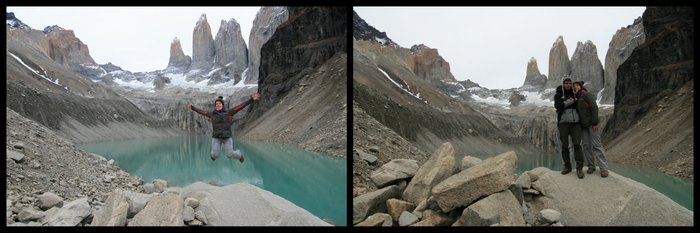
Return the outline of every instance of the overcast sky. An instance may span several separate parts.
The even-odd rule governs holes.
[[[202,14],[206,14],[212,33],[212,38],[215,38],[222,20],[235,19],[241,27],[242,36],[247,46],[251,28],[259,7],[11,7],[7,6],[7,12],[13,12],[17,18],[34,29],[41,30],[46,26],[57,25],[65,29],[73,30],[76,36],[88,47],[91,57],[99,64],[110,62],[132,72],[161,70],[167,67],[169,59],[170,45],[175,37],[179,38],[184,54],[192,57],[192,40],[194,27]]]
[[[527,64],[531,57],[536,58],[540,73],[548,76],[549,51],[558,36],[562,34],[570,60],[576,48],[577,42],[591,40],[596,47],[600,62],[604,66],[605,58],[610,40],[617,30],[632,24],[636,18],[641,16],[645,7],[391,7],[353,7],[359,16],[378,30],[386,32],[387,36],[402,47],[409,48],[413,45],[422,43],[429,47],[438,49],[439,54],[450,64],[451,71],[457,80],[470,79],[483,87],[491,89],[502,89],[522,86],[525,79]]]

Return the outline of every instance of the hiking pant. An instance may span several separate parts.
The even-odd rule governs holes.
[[[240,159],[241,157],[240,151],[239,153],[234,153],[233,148],[233,140],[230,136],[229,138],[212,138],[211,157],[213,159],[218,159],[221,149],[222,144],[223,144],[225,149],[225,153],[228,158],[232,158]]]
[[[560,140],[562,144],[562,156],[565,168],[570,169],[572,168],[570,159],[569,140],[568,141],[570,135],[574,146],[574,158],[576,162],[576,168],[582,168],[584,164],[583,152],[580,144],[581,140],[581,128],[579,123],[561,123],[558,125]]]
[[[582,127],[582,141],[583,151],[589,168],[595,168],[596,162],[601,170],[607,170],[607,161],[601,139],[600,131],[593,131],[592,127]]]

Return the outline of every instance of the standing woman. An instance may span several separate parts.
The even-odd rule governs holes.
[[[233,152],[233,142],[231,128],[233,121],[233,115],[247,106],[253,101],[257,101],[261,95],[256,92],[245,102],[235,107],[228,109],[224,109],[224,104],[223,97],[220,96],[215,102],[215,110],[208,112],[197,108],[188,103],[188,108],[195,111],[200,114],[208,117],[212,124],[212,144],[211,157],[212,161],[216,160],[219,156],[221,150],[221,146],[224,145],[225,149],[225,153],[228,158],[237,158],[242,164],[244,161],[244,156],[237,150]]]
[[[583,88],[583,81],[577,81],[573,83],[573,88],[576,94],[577,102],[576,106],[579,112],[581,129],[583,151],[588,164],[587,174],[591,174],[596,170],[595,166],[596,162],[600,168],[601,177],[607,177],[609,174],[607,167],[607,161],[604,148],[602,144],[599,123],[598,108],[595,95],[591,93],[590,94],[584,86]]]

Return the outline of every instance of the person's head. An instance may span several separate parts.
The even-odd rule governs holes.
[[[573,88],[575,92],[577,92],[582,89],[583,83],[582,81],[575,81],[577,82],[573,82]]]
[[[570,91],[572,87],[572,83],[571,79],[565,76],[564,80],[563,81],[563,85],[564,89],[568,91],[569,89]]]
[[[216,110],[220,110],[223,109],[224,103],[222,95],[221,97],[220,95],[216,101],[215,99],[215,108]]]

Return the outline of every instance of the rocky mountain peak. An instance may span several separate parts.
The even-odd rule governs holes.
[[[286,7],[261,7],[254,20],[248,42],[248,63],[245,84],[257,84],[258,80],[260,63],[260,51],[263,44],[269,40],[275,32],[278,26],[287,20],[289,14]]]
[[[54,26],[48,26],[43,29],[43,31],[46,35],[47,34],[55,30],[65,30],[65,29],[57,25],[52,25]]]
[[[176,36],[171,43],[170,52],[170,56],[168,64],[169,69],[170,68],[176,68],[187,69],[190,65],[191,61],[190,57],[185,55],[183,51],[181,46],[180,41]]]
[[[526,76],[523,85],[524,86],[528,85],[534,88],[535,90],[540,91],[543,89],[547,81],[546,76],[541,74],[538,68],[537,61],[533,56],[528,62],[526,70]]]
[[[241,79],[241,74],[248,64],[247,47],[242,37],[240,24],[234,19],[232,18],[227,21],[222,20],[221,25],[214,41],[215,53],[215,62],[220,65],[226,67],[228,75],[227,76],[233,77],[237,81]]]
[[[613,104],[615,96],[615,89],[617,82],[617,69],[632,53],[635,48],[645,41],[645,37],[643,25],[640,17],[637,17],[632,25],[618,29],[609,43],[609,47],[605,57],[605,73],[604,77],[605,81],[605,85],[600,98],[601,103],[608,104]]]
[[[193,46],[192,65],[192,69],[207,69],[211,67],[213,63],[215,51],[215,46],[213,36],[212,38],[211,28],[207,21],[206,14],[202,14],[197,22],[195,27],[193,31]]]
[[[380,42],[379,43],[384,46],[399,46],[388,37],[385,32],[381,32],[376,29],[372,26],[368,24],[353,10],[353,37],[357,40],[367,40]]]
[[[548,76],[545,88],[554,88],[562,84],[561,83],[562,77],[571,73],[571,66],[566,46],[564,42],[563,36],[559,35],[553,44],[549,54],[549,65]]]
[[[415,74],[422,79],[430,81],[444,80],[453,81],[457,81],[451,73],[449,63],[440,56],[437,49],[431,48],[423,44],[411,46],[411,54],[405,59]]]
[[[413,45],[410,49],[411,52],[414,52],[420,50],[431,49],[431,48],[423,44],[419,44],[417,45]]]
[[[32,29],[27,25],[25,24],[20,20],[16,18],[13,12],[7,12],[6,15],[6,24],[10,26],[11,29],[18,28],[28,30]]]
[[[75,36],[73,30],[67,30],[55,25],[50,27],[45,28],[46,36],[48,40],[49,48],[48,55],[55,61],[66,66],[70,67],[81,64],[97,65],[95,61],[90,57],[88,46]]]
[[[571,76],[572,80],[583,81],[586,83],[588,91],[595,94],[603,88],[604,84],[604,72],[603,67],[598,57],[596,47],[589,39],[585,43],[577,42],[577,47],[571,59]]]

